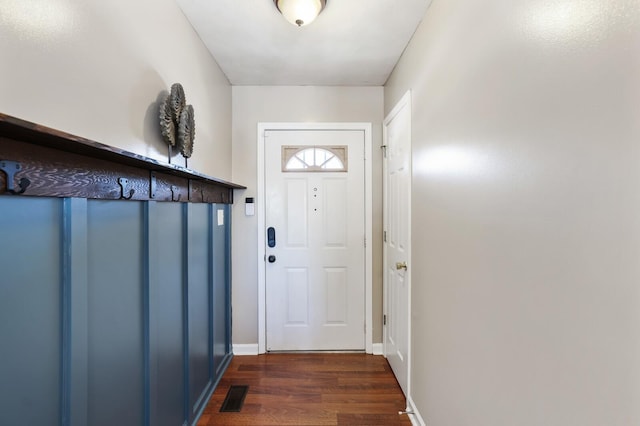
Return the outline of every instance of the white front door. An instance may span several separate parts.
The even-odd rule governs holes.
[[[265,134],[265,211],[266,350],[272,351],[317,350],[365,350],[365,214],[364,131],[296,130],[267,130]]]
[[[410,96],[408,92],[384,121],[384,136],[386,148],[384,183],[385,204],[384,235],[384,277],[385,299],[385,355],[404,393],[408,396],[409,386],[410,322],[410,262],[411,186],[411,113]]]

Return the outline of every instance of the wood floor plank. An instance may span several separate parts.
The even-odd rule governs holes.
[[[406,425],[406,415],[402,417],[396,414],[373,415],[369,414],[338,414],[337,425],[342,426],[360,426],[358,425],[367,426],[397,426]]]
[[[234,357],[198,422],[198,426],[229,425],[386,425],[411,425],[410,420],[404,415],[397,414],[406,408],[405,398],[384,357],[361,354],[269,354],[267,355]],[[220,413],[219,409],[231,385],[248,385],[249,389],[243,407],[239,413]]]

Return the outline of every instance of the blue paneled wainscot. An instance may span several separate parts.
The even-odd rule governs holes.
[[[232,357],[230,327],[230,276],[231,196],[224,202],[206,202],[204,194],[198,202],[164,202],[151,199],[151,189],[146,199],[132,200],[61,196],[29,196],[28,189],[23,195],[0,195],[0,425],[123,426],[135,425],[174,426],[195,424]],[[188,179],[188,170],[178,170],[178,175],[156,166],[152,172]],[[0,149],[0,161],[12,154]],[[34,175],[28,178],[36,188],[39,178]],[[189,181],[184,193],[198,183]],[[20,138],[10,134],[12,143]],[[0,147],[8,139],[0,139]]]

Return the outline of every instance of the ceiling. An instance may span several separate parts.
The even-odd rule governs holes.
[[[327,7],[313,23],[299,28],[287,22],[277,9],[272,0],[176,0],[232,85],[307,85],[330,86],[379,86],[384,84],[426,12],[431,0],[327,0]]]

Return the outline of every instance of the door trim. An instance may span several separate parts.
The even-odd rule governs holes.
[[[372,187],[372,123],[357,122],[347,123],[286,123],[258,123],[257,130],[257,181],[256,211],[258,222],[258,242],[257,246],[258,272],[258,349],[259,353],[266,353],[266,288],[265,237],[264,233],[265,223],[265,202],[264,197],[265,167],[264,163],[265,153],[264,135],[266,130],[355,130],[364,132],[365,156],[365,237],[366,241],[365,254],[365,351],[370,354],[373,352],[372,313],[372,290],[373,286],[372,251],[373,244],[372,231],[373,206],[372,201],[373,194]]]
[[[412,213],[411,209],[412,199],[412,191],[409,191],[408,216],[409,214],[408,233],[408,242],[407,253],[409,268],[406,272],[408,278],[407,319],[408,328],[407,333],[407,395],[405,395],[408,402],[411,398],[412,342],[411,322],[412,290],[412,240],[411,235]],[[389,124],[404,107],[408,108],[410,123],[409,121],[410,149],[411,147],[411,129],[412,111],[411,92],[409,89],[397,103],[385,118],[383,122],[383,147],[386,147],[388,138],[387,131]],[[388,165],[386,153],[383,158],[383,232],[386,232],[388,225],[388,188],[387,175]],[[383,315],[387,315],[388,311],[388,280],[386,270],[383,273]],[[387,356],[387,326],[383,325],[383,352],[386,359]],[[383,264],[386,269],[387,263],[387,245],[383,241]]]

